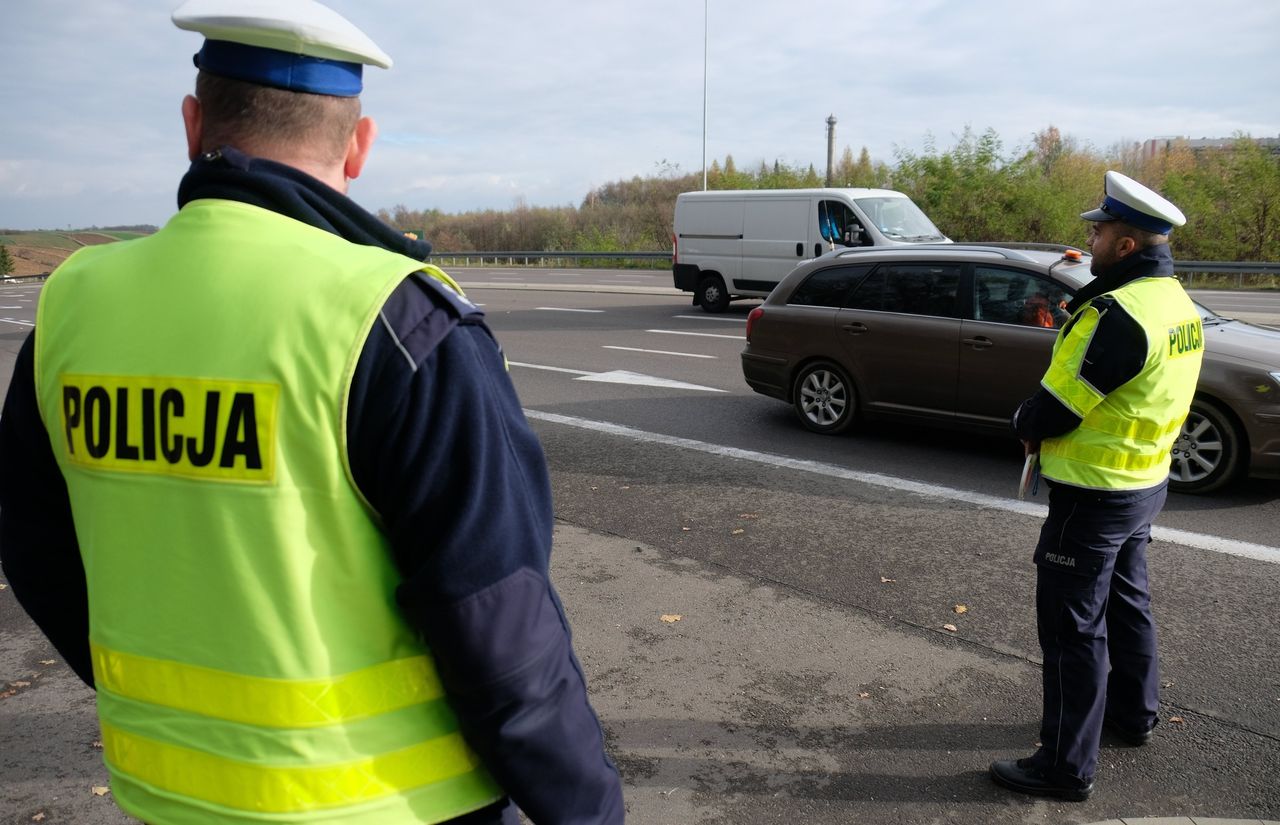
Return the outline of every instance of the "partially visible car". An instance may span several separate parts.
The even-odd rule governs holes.
[[[1018,404],[1036,390],[1048,363],[1056,332],[1067,319],[1066,304],[1091,278],[1088,255],[1064,246],[1053,250],[994,245],[949,245],[839,250],[799,265],[748,315],[747,344],[741,356],[745,380],[755,391],[791,403],[801,423],[814,432],[832,434],[847,430],[859,417],[910,419],[937,425],[1010,434],[1009,418]],[[1198,304],[1205,330],[1205,360],[1192,408],[1172,449],[1171,490],[1207,494],[1243,475],[1280,477],[1280,332],[1223,317]]]

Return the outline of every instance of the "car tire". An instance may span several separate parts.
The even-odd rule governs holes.
[[[820,361],[808,365],[799,372],[792,387],[793,407],[802,424],[811,431],[824,434],[836,434],[847,430],[855,420],[857,408],[857,395],[852,381],[844,370],[832,362]]]
[[[699,304],[705,312],[714,314],[723,313],[729,306],[729,296],[724,283],[719,275],[707,275],[700,280],[696,295]]]
[[[1172,448],[1169,482],[1170,490],[1181,493],[1202,494],[1213,492],[1230,483],[1239,473],[1244,455],[1245,439],[1239,426],[1232,416],[1215,403],[1204,398],[1196,398]]]

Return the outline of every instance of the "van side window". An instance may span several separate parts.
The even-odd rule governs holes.
[[[826,268],[813,273],[795,289],[788,300],[788,304],[822,307],[841,307],[850,290],[860,282],[871,268],[870,264],[859,266],[839,266]]]
[[[957,317],[960,265],[902,264],[898,265],[882,265],[862,282],[846,303],[847,308],[941,317]]]
[[[975,291],[973,313],[974,320],[1047,328],[1060,328],[1069,317],[1065,307],[1072,297],[1069,291],[1056,283],[1022,271],[978,266],[974,272]]]

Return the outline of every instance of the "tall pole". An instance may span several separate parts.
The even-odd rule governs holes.
[[[825,182],[825,187],[830,187],[833,185],[834,163],[835,128],[837,121],[834,114],[830,114],[826,121],[828,127],[827,132],[827,166]]]
[[[708,99],[707,94],[707,68],[708,40],[709,0],[704,0],[704,96],[703,119],[702,161],[703,181],[703,190],[707,191],[707,164],[706,160]]]

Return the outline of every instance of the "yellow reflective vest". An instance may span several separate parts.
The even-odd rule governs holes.
[[[123,810],[153,825],[280,823],[366,824],[441,822],[487,805],[502,795],[462,740],[428,652],[397,611],[394,594],[399,579],[385,539],[351,478],[346,446],[346,399],[357,358],[387,296],[412,271],[443,272],[385,250],[362,246],[257,207],[220,199],[189,202],[160,232],[142,239],[82,249],[54,273],[43,290],[37,318],[36,380],[41,413],[70,497],[89,592],[90,636],[104,751],[115,797]]]
[[[1105,396],[1080,375],[1085,356],[1102,314],[1091,302],[1082,307],[1056,339],[1049,369],[1042,380],[1043,387],[1083,420],[1078,427],[1062,436],[1043,440],[1041,447],[1041,473],[1047,478],[1075,486],[1103,490],[1132,490],[1156,486],[1169,475],[1170,449],[1188,412],[1195,390],[1203,355],[1203,332],[1199,313],[1174,277],[1138,278],[1107,294],[1137,321],[1146,334],[1147,350],[1142,368],[1134,378]]]

